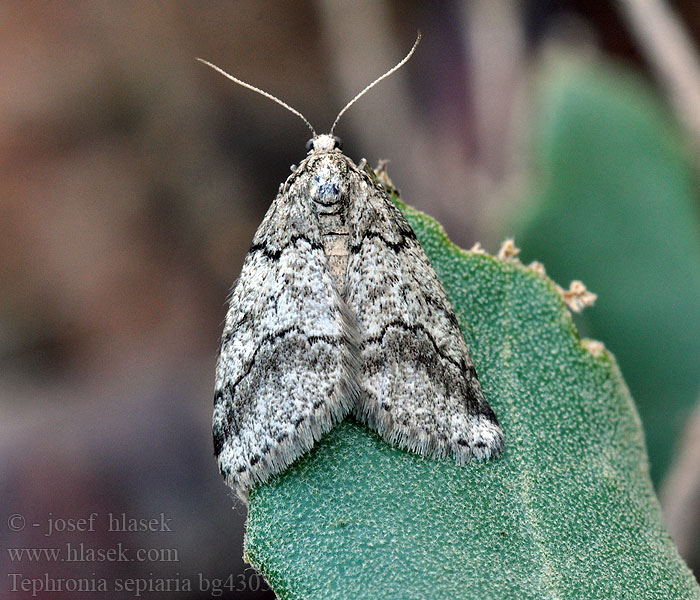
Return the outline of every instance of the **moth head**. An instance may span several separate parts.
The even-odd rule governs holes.
[[[309,140],[306,145],[309,154],[313,153],[326,152],[333,150],[342,150],[342,142],[339,137],[329,134],[323,134],[319,135],[316,135]]]

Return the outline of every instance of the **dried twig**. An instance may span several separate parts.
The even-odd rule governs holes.
[[[669,5],[662,0],[620,0],[618,4],[649,63],[661,83],[666,89],[680,119],[691,134],[693,142],[700,151],[700,59],[691,39],[680,20]]]

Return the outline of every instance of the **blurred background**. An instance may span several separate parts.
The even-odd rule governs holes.
[[[514,236],[524,262],[539,260],[560,285],[580,278],[599,298],[577,321],[580,333],[600,340],[615,353],[640,411],[647,440],[652,472],[670,532],[696,574],[700,573],[700,201],[698,178],[700,139],[700,12],[695,1],[474,0],[465,2],[362,1],[94,2],[53,3],[0,1],[0,488],[3,597],[75,598],[78,577],[108,598],[273,598],[262,580],[241,559],[245,513],[222,482],[213,458],[210,430],[214,367],[227,296],[255,230],[291,166],[304,158],[309,131],[299,119],[263,97],[235,85],[193,59],[199,56],[276,95],[305,114],[319,132],[326,131],[346,101],[405,56],[420,29],[424,38],[412,61],[350,109],[336,129],[352,159],[390,159],[389,174],[406,202],[440,219],[454,242],[469,248],[477,241],[494,253],[505,236]],[[90,555],[93,548],[121,548],[112,559]],[[41,550],[60,548],[60,559]]]

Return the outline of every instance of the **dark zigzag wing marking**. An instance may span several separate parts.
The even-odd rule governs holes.
[[[256,234],[237,283],[231,295],[217,368],[213,425],[214,443],[220,469],[228,484],[245,500],[248,488],[282,470],[302,454],[349,411],[357,395],[350,372],[356,369],[348,333],[346,312],[326,268],[326,260],[316,222],[306,199],[292,188],[276,198]]]
[[[408,223],[389,198],[362,173],[355,170],[353,200],[349,205],[348,222],[351,231],[346,294],[346,301],[357,318],[360,337],[363,393],[355,413],[390,442],[425,455],[453,455],[462,465],[472,457],[487,458],[498,454],[503,446],[503,437],[496,418],[484,396],[456,318],[438,278]]]

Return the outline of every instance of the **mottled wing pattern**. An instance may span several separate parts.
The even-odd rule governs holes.
[[[245,500],[248,488],[279,472],[310,448],[316,440],[347,414],[356,401],[357,390],[349,373],[357,368],[344,305],[326,269],[326,261],[315,217],[303,190],[296,191],[296,184],[288,182],[287,189],[281,190],[258,230],[230,299],[217,367],[213,427],[215,451],[220,469],[228,484]]]
[[[486,458],[497,455],[503,447],[503,436],[495,416],[484,396],[454,312],[432,266],[407,221],[382,189],[356,168],[350,181],[352,200],[347,208],[350,237],[345,299],[356,318],[360,335],[361,371],[361,396],[355,410],[358,417],[380,433],[390,443],[429,456],[454,456],[461,465],[473,457]]]

